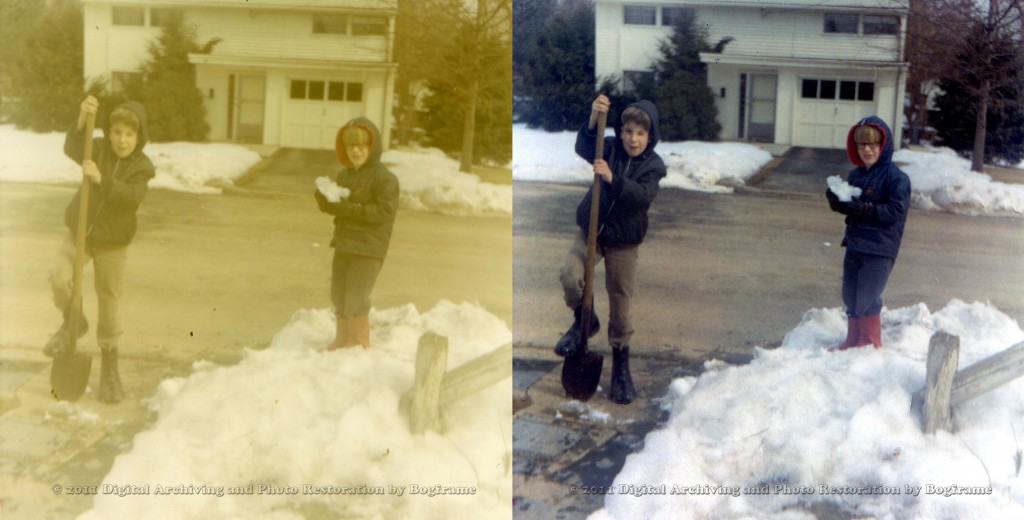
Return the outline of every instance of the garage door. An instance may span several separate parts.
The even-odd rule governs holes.
[[[804,78],[802,82],[802,93],[796,105],[796,135],[794,141],[794,145],[823,148],[846,148],[846,137],[850,127],[860,119],[873,114],[877,108],[874,98],[874,83],[869,81]]]
[[[336,132],[341,125],[352,118],[365,114],[365,105],[363,101],[363,84],[359,82],[349,82],[326,79],[308,79],[297,78],[289,80],[289,93],[283,115],[284,133],[282,137],[282,145],[288,147],[302,148],[333,149]]]

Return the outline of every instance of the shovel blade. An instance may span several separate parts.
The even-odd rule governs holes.
[[[594,352],[584,349],[580,354],[569,356],[564,359],[561,379],[562,385],[568,397],[583,401],[587,400],[595,394],[600,380],[603,364],[603,356]]]
[[[77,401],[84,393],[89,380],[92,358],[86,354],[79,352],[61,355],[54,358],[50,378],[52,395],[58,400],[67,401]]]

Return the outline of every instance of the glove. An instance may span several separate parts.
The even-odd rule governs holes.
[[[316,199],[319,210],[324,213],[337,216],[340,209],[340,204],[330,202],[318,189],[314,191],[314,198]]]
[[[870,217],[874,215],[874,205],[870,203],[855,200],[847,202],[841,201],[838,198],[831,190],[827,190],[826,195],[831,209],[836,212],[849,216],[856,217]]]

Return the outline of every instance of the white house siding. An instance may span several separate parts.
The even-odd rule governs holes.
[[[385,0],[340,0],[311,3],[294,0],[259,0],[246,3],[187,0],[154,1],[142,0],[120,0],[114,4],[147,7],[147,24],[143,27],[112,26],[112,3],[85,0],[86,42],[85,77],[110,77],[111,73],[135,71],[148,57],[148,43],[158,38],[160,29],[148,24],[151,8],[181,8],[187,24],[195,27],[200,44],[217,37],[221,40],[209,55],[190,54],[190,61],[196,65],[196,86],[203,95],[212,141],[242,141],[305,148],[333,148],[335,130],[351,117],[366,116],[380,126],[385,148],[389,145],[391,119],[389,111],[397,66],[392,62],[391,49],[396,2]],[[313,33],[313,13],[328,13],[382,16],[389,22],[387,36],[357,36]],[[297,100],[290,99],[291,80],[360,85],[362,91],[359,101]],[[243,94],[252,94],[253,85],[263,88],[260,103],[240,104]],[[263,125],[255,135],[245,131],[259,127],[244,124],[243,115]]]
[[[670,35],[671,28],[662,24],[662,7],[689,7],[695,10],[699,23],[708,30],[708,42],[713,44],[726,37],[733,38],[721,55],[705,54],[701,57],[708,65],[708,86],[714,92],[724,139],[751,140],[750,129],[741,121],[740,106],[741,74],[746,76],[744,117],[750,115],[750,82],[754,75],[768,75],[776,81],[775,120],[772,141],[781,144],[824,147],[843,147],[847,129],[862,116],[876,114],[890,122],[895,132],[900,133],[901,107],[906,65],[902,63],[902,35],[826,34],[823,29],[825,12],[896,16],[901,18],[901,31],[905,26],[906,2],[882,0],[845,0],[841,3],[812,0],[769,1],[745,0],[630,1],[624,0],[598,0],[596,32],[596,72],[599,77],[623,76],[624,71],[647,71],[660,55],[658,44]],[[875,89],[872,101],[822,100],[802,99],[801,90],[803,79],[838,81],[871,82]],[[657,6],[657,25],[624,25],[624,6]]]

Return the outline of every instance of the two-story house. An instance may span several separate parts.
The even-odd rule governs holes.
[[[210,54],[190,54],[189,59],[196,67],[196,86],[204,97],[211,140],[257,143],[303,148],[333,148],[336,130],[351,117],[365,116],[379,124],[386,149],[390,133],[392,99],[397,66],[392,57],[397,0],[133,0],[84,0],[84,72],[86,79],[105,78],[113,90],[120,89],[148,58],[148,45],[158,37],[162,21],[172,9],[182,12],[186,24],[194,28],[200,44],[219,37],[220,41]]]
[[[700,60],[708,66],[708,86],[716,97],[722,139],[778,143],[796,146],[843,148],[848,129],[862,116],[877,115],[887,121],[901,140],[902,109],[908,65],[904,60],[904,46],[909,0],[596,0],[596,75],[621,77],[626,92],[647,73],[660,55],[657,45],[671,33],[673,22],[683,9],[693,9],[699,25],[707,30],[709,43],[714,44],[727,36],[733,38],[721,54],[703,53]]]

